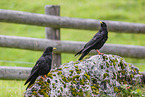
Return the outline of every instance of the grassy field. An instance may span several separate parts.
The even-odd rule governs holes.
[[[68,0],[37,0],[39,1],[33,0],[29,0],[29,2],[25,0],[1,0],[0,5],[0,9],[16,10],[21,11],[44,14],[44,6],[47,5],[60,5],[61,7],[61,16],[73,17],[80,18],[86,18],[102,20],[122,21],[129,22],[141,23],[145,23],[145,18],[144,20],[145,14],[144,12],[145,8],[145,1],[143,0],[72,0],[74,1]],[[45,28],[43,27],[24,25],[16,24],[4,23],[0,23],[0,35],[21,36],[26,37],[45,38]],[[38,51],[20,50],[18,49],[0,48],[0,60],[14,61],[23,62],[30,62],[35,63],[40,56],[41,56],[42,52]],[[109,38],[107,42],[107,43],[118,44],[136,45],[145,46],[145,35],[143,34],[129,34],[121,33],[109,32]],[[0,97],[18,97],[23,96],[24,88],[23,83],[24,85],[24,81],[16,81],[0,80],[0,91]],[[61,40],[82,41],[89,41],[92,36],[98,31],[71,30],[73,29],[61,29]],[[145,67],[143,64],[145,64],[145,59],[141,59],[125,58],[127,62],[140,64],[135,66],[139,67],[141,71],[144,71]],[[71,54],[62,54],[62,63],[64,63],[77,60],[78,59]],[[2,66],[16,66],[31,67],[34,65],[32,64],[18,64],[11,62],[12,63],[0,62],[1,67]]]

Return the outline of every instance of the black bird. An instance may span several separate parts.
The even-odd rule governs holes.
[[[107,40],[108,39],[108,35],[107,26],[105,22],[100,21],[101,25],[101,27],[99,31],[98,30],[98,34],[97,32],[92,39],[87,43],[86,44],[82,50],[81,50],[76,54],[75,55],[75,56],[78,55],[82,54],[80,58],[78,59],[81,60],[93,49],[95,49],[98,53],[99,54],[104,54],[102,53],[101,53],[98,51],[104,44]]]
[[[53,49],[56,49],[52,47],[47,47],[42,55],[37,61],[34,67],[32,68],[31,73],[26,81],[24,85],[26,85],[29,81],[30,83],[29,84],[26,89],[26,91],[28,87],[29,89],[29,85],[30,87],[35,81],[38,76],[43,75],[46,77],[46,73],[47,75],[48,73],[49,72],[51,68],[52,58],[52,53]],[[40,77],[44,79],[42,76]]]

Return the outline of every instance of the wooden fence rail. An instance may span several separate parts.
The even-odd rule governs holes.
[[[84,46],[86,42],[69,41],[64,41],[54,40],[46,39],[30,38],[22,37],[12,36],[8,36],[0,35],[0,47],[17,48],[21,49],[36,50],[43,50],[48,46],[52,46],[58,48],[53,52],[58,53],[73,53],[73,54],[77,52]],[[145,58],[145,46],[140,46],[126,45],[110,44],[105,44],[100,51],[104,53],[113,54],[115,54],[126,57],[141,58]],[[96,51],[92,51],[92,52],[89,53],[91,54],[96,54]]]
[[[20,67],[12,67],[4,66],[0,66],[0,79],[21,79],[19,80],[23,79],[27,79],[30,73],[31,69],[32,68]]]
[[[67,28],[76,29],[93,30],[97,30],[101,27],[100,26],[99,20],[91,19],[85,19],[73,18],[65,17],[55,16],[40,14],[24,12],[20,11],[16,11],[0,9],[0,22],[16,23],[23,24],[33,25],[49,27],[56,28]],[[144,33],[145,35],[145,24],[132,23],[124,22],[110,21],[106,21],[104,20],[108,26],[108,30],[114,32],[120,32],[137,33]]]
[[[15,79],[19,80],[23,80],[27,79],[29,75],[32,68],[20,67],[12,67],[4,66],[0,66],[0,79],[6,79],[10,80],[8,79],[13,80]],[[143,75],[143,80],[145,80],[144,77],[145,79],[145,71],[140,73],[144,74]]]

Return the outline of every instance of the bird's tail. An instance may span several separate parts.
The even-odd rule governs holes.
[[[37,76],[38,77],[37,73],[38,69],[38,67],[34,72],[30,74],[24,85],[25,85],[30,81],[32,80],[33,76]]]
[[[30,87],[28,86],[31,86],[35,81],[38,76],[39,75],[33,75],[30,81],[30,82],[27,87],[26,90]],[[26,84],[29,82],[25,83]]]
[[[80,55],[82,53],[83,49],[81,50],[75,54],[75,56]]]
[[[84,52],[78,60],[82,60],[88,53],[86,52]]]
[[[32,78],[34,73],[32,74],[30,74],[30,75],[26,81],[24,85],[25,85],[30,81],[31,81]]]

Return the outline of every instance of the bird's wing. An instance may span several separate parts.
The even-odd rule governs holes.
[[[30,74],[24,85],[25,85],[30,81],[32,81],[30,80],[34,77],[33,76],[37,75],[38,69],[39,68],[35,69],[35,71]]]
[[[40,69],[42,62],[43,64],[44,59],[43,58],[39,58],[37,62],[36,61],[36,65],[32,68],[31,73],[26,81],[24,85],[28,83],[30,80],[31,82],[32,77],[36,75],[40,75],[38,73]]]
[[[102,37],[102,36],[99,31],[98,33],[96,33],[93,37],[84,47],[84,49],[91,45]]]
[[[86,49],[91,46],[94,42],[100,38],[100,32],[96,33],[92,39],[88,42],[85,44],[84,48],[80,50],[80,51],[75,54],[75,56],[79,55],[85,51],[85,49]]]
[[[84,49],[82,52],[83,54],[83,52],[88,50],[92,47],[98,43],[103,39],[102,35],[95,37],[91,40],[89,40],[91,41],[87,43],[89,43]]]
[[[32,68],[31,73],[33,73],[36,69],[41,67],[41,65],[45,60],[45,58],[41,56],[37,61],[34,67]]]
[[[49,72],[51,68],[51,64],[52,60],[51,59],[47,57],[46,59],[45,57],[45,59],[41,65],[40,64],[39,74],[41,75],[45,75]]]

